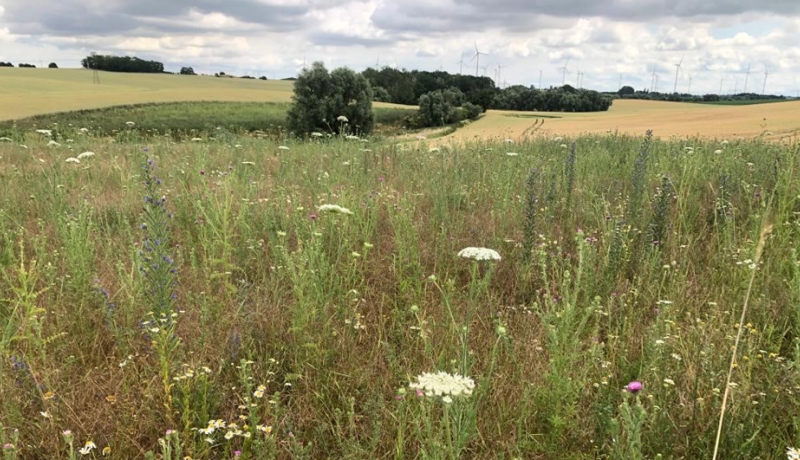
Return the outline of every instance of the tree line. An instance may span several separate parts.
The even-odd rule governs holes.
[[[496,87],[493,80],[484,76],[456,75],[441,71],[426,71],[398,69],[384,67],[380,69],[368,68],[362,73],[370,83],[373,89],[375,100],[410,105],[419,104],[421,96],[437,91],[446,91],[452,88],[458,89],[463,95],[466,102],[479,106],[484,110],[491,109],[579,112],[608,110],[613,100],[611,96],[594,91],[573,88],[569,85],[544,89],[519,85],[501,89]]]
[[[164,66],[162,62],[142,60],[136,57],[103,55],[91,55],[81,60],[81,64],[84,68],[91,69],[115,72],[144,73],[164,73]]]
[[[741,93],[725,95],[713,94],[696,95],[685,93],[664,93],[655,91],[643,90],[636,91],[632,86],[624,86],[614,93],[605,93],[611,96],[621,99],[651,100],[656,101],[685,102],[692,102],[696,103],[707,102],[732,102],[743,101],[766,100],[782,100],[787,98],[781,95],[748,93]]]

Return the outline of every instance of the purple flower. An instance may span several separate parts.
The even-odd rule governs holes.
[[[311,213],[309,216],[310,220],[312,220],[313,221],[317,219],[317,214],[315,213]]]
[[[643,389],[643,385],[641,382],[637,381],[632,381],[625,386],[625,390],[629,391],[630,393],[635,394],[639,392],[639,391]]]
[[[234,452],[234,456],[237,457],[241,456],[241,451],[237,450]]]

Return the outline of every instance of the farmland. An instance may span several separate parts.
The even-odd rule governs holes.
[[[798,102],[735,107],[618,100],[607,114],[493,112],[431,140],[417,132],[295,137],[282,127],[291,90],[290,83],[199,77],[101,74],[102,84],[92,86],[85,70],[0,69],[0,78],[15,75],[0,90],[0,316],[0,437],[4,459],[364,459],[650,459],[711,458],[716,447],[723,459],[786,458],[787,446],[800,446],[800,260],[796,242],[800,234],[800,157],[791,139]],[[390,126],[407,113],[409,107],[380,104],[375,119]]]

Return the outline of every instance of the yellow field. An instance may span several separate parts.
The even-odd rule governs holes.
[[[781,140],[796,139],[800,133],[800,101],[783,102],[742,106],[729,106],[631,100],[616,100],[608,112],[574,113],[547,113],[490,111],[481,119],[453,133],[446,139],[459,141],[480,138],[514,138],[520,136],[538,120],[544,120],[544,125],[536,132],[551,135],[574,135],[582,133],[604,133],[610,130],[633,134],[642,134],[648,129],[654,130],[654,134],[661,137],[678,136],[682,137],[698,135],[706,137],[754,137],[766,131],[769,140]]]
[[[215,101],[286,102],[291,99],[293,87],[293,81],[268,81],[234,78],[220,78],[204,76],[189,76],[162,74],[134,74],[99,72],[101,85],[92,84],[92,71],[81,69],[38,69],[0,68],[0,120],[16,119],[40,114],[139,103],[211,100]]]
[[[573,135],[583,133],[603,133],[610,130],[639,135],[652,128],[657,136],[753,137],[768,132],[767,138],[773,140],[796,139],[800,134],[800,101],[738,106],[727,106],[629,100],[617,100],[608,112],[578,113],[548,113],[489,111],[483,118],[442,139],[460,141],[478,138],[514,138],[520,136],[538,120],[544,120],[544,125],[535,132],[550,135]],[[293,82],[289,81],[152,74],[99,73],[101,84],[93,84],[91,71],[83,69],[37,69],[0,68],[0,121],[48,113],[152,102],[209,101],[287,102],[291,99]],[[381,107],[394,105],[378,103]]]

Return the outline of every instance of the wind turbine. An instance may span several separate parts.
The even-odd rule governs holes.
[[[720,80],[720,84],[719,95],[722,95],[723,85],[725,79],[723,76]]]
[[[483,68],[483,75],[485,78],[487,70],[489,66],[489,64],[486,65],[481,67],[482,70]]]
[[[568,64],[570,60],[570,58],[568,57],[563,67],[558,68],[557,70],[561,70],[562,72],[562,87],[563,85],[564,87],[565,83],[566,74],[569,73],[568,68]]]
[[[762,95],[764,95],[768,76],[769,74],[767,67],[765,65],[764,76],[764,80],[762,90]]]
[[[380,59],[380,55],[378,55],[376,59],[375,68],[376,70],[380,70],[380,63],[379,65]]]
[[[496,67],[495,72],[496,78],[495,76],[495,81],[498,86],[500,86],[500,80],[502,69],[503,69],[509,66],[503,66],[498,63]]]
[[[659,75],[657,74],[655,74],[655,81],[654,92],[659,92],[657,91],[658,87]]]
[[[477,43],[475,43],[475,49],[476,53],[473,57],[473,60],[476,60],[476,74],[475,72],[476,77],[478,76],[479,62],[480,55],[487,55],[487,53],[484,53],[480,52],[477,46]]]
[[[539,69],[539,80],[538,89],[542,89],[542,78],[543,70],[541,69]]]
[[[463,73],[463,68],[464,60],[463,62],[464,53],[462,51],[461,59],[455,63],[460,65],[459,75]]]
[[[619,76],[619,82],[618,89],[619,91],[622,87],[622,80],[623,76],[621,73]]]
[[[690,73],[688,76],[689,80],[687,89],[687,93],[690,94],[691,94],[691,89],[692,79],[693,77]]]
[[[656,70],[656,66],[654,63],[651,78],[651,85],[650,90],[651,92],[655,92],[657,77]]]
[[[749,64],[746,73],[746,77],[745,79],[743,92],[746,93],[747,91],[747,85],[750,73],[751,66]]]
[[[737,94],[738,88],[738,76],[735,77],[735,82],[734,87],[733,94]]]
[[[684,57],[682,56],[678,64],[674,65],[676,66],[676,70],[674,86],[673,93],[677,93],[677,85],[679,73],[681,69],[682,62]]]

